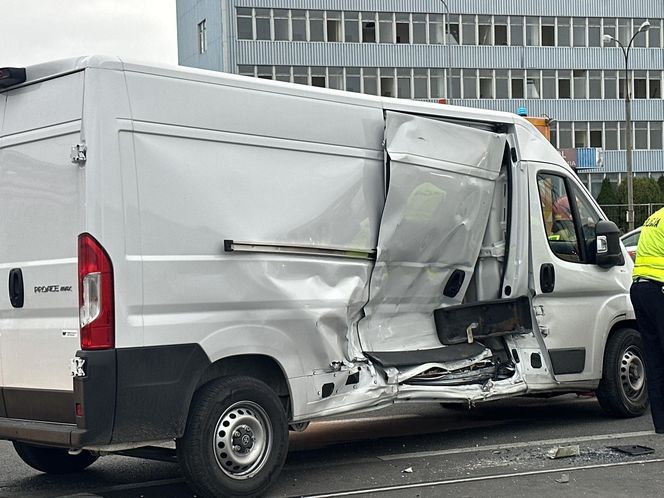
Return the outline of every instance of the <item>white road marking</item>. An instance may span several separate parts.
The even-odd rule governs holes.
[[[363,495],[369,493],[378,493],[411,489],[434,487],[457,484],[519,477],[566,472],[574,472],[586,470],[624,466],[658,463],[664,463],[664,458],[659,459],[643,460],[581,466],[532,471],[464,478],[453,479],[438,481],[389,486],[334,493],[314,495],[304,495],[300,498],[330,498],[359,495]]]
[[[487,445],[440,450],[376,456],[379,460],[386,461],[400,460],[438,456],[467,453],[485,451],[491,451],[536,446],[541,446],[592,441],[622,439],[646,436],[654,434],[654,431],[641,431],[635,432],[586,436],[567,438],[562,438],[534,441]]]

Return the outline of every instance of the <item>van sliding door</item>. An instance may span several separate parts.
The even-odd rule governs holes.
[[[437,308],[461,303],[478,258],[490,213],[496,179],[499,175],[506,139],[504,135],[423,117],[393,112],[386,112],[386,148],[388,156],[388,192],[380,226],[377,261],[371,277],[369,301],[365,307],[366,317],[358,324],[363,351],[396,351],[437,348],[441,346],[433,320],[433,311]]]

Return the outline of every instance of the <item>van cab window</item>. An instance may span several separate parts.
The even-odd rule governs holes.
[[[595,228],[600,216],[579,187],[568,181],[564,177],[548,173],[539,173],[538,178],[538,187],[542,214],[549,247],[556,256],[566,261],[580,263],[594,263],[596,255],[596,239]]]

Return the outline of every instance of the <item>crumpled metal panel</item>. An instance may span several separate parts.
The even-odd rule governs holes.
[[[495,182],[499,173],[506,139],[503,135],[431,119],[401,113],[387,112],[386,145],[390,160],[389,190],[380,226],[377,259],[370,285],[370,299],[364,310],[368,318],[359,325],[362,344],[365,351],[403,349],[405,344],[421,348],[440,347],[432,321],[420,316],[414,336],[397,331],[407,314],[431,314],[436,307],[461,303],[480,250],[491,207]],[[453,298],[443,297],[442,291],[450,275],[456,268],[466,273],[460,292]]]

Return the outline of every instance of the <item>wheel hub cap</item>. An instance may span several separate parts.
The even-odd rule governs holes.
[[[224,473],[234,479],[247,479],[255,475],[264,465],[270,453],[272,442],[271,426],[266,412],[258,405],[252,402],[245,401],[236,403],[223,412],[217,423],[214,436],[214,450],[217,462]]]
[[[622,358],[620,372],[621,382],[626,395],[631,398],[638,396],[643,388],[645,383],[644,366],[643,362],[639,355],[631,348],[626,350]]]

